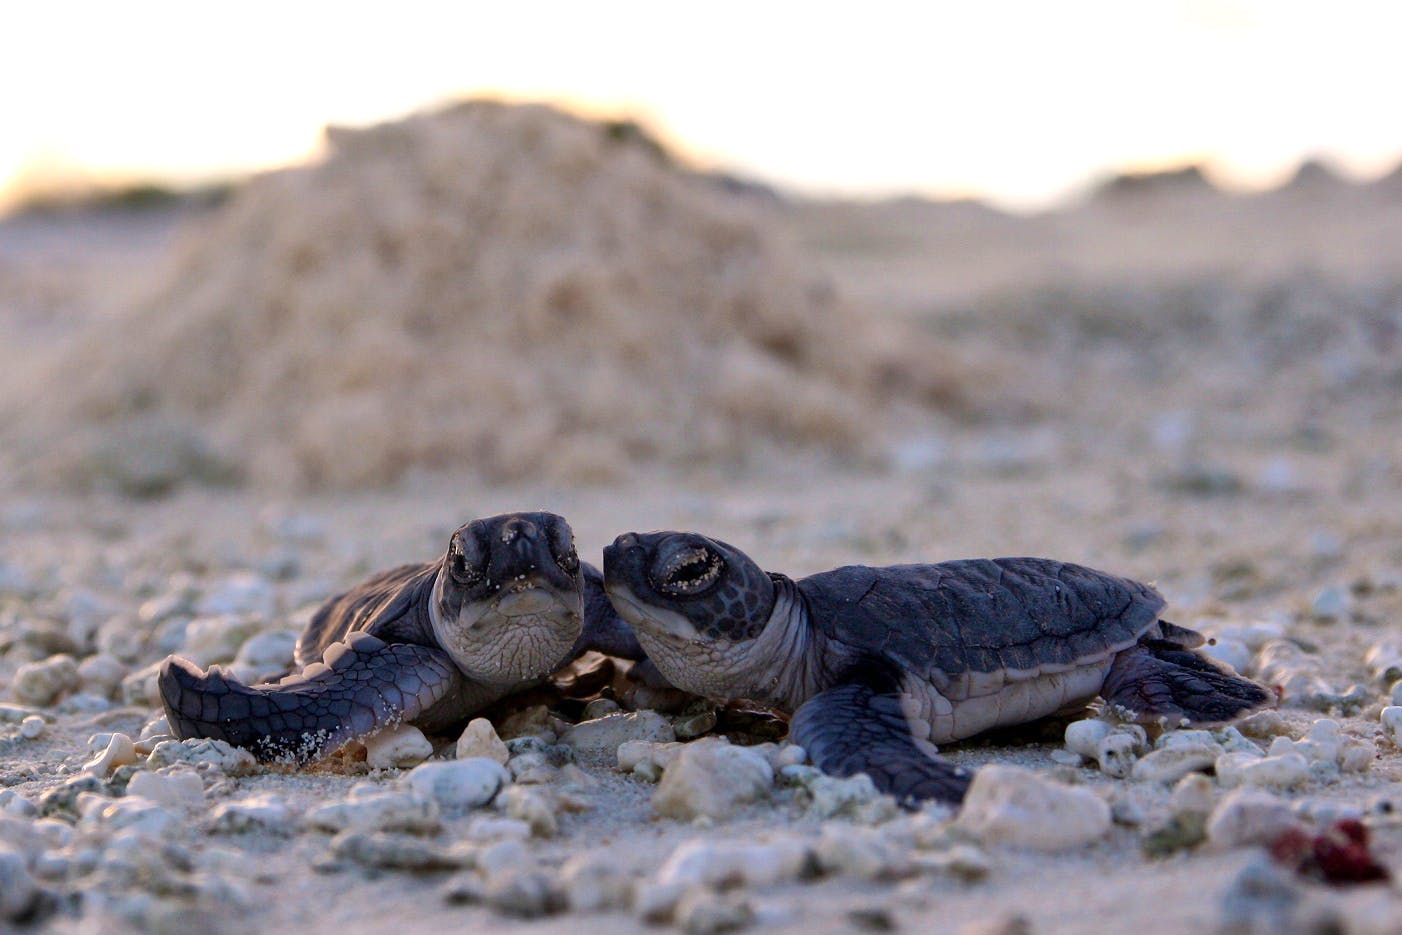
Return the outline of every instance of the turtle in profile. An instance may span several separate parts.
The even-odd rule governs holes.
[[[686,531],[620,535],[604,554],[605,591],[622,617],[632,625],[650,661],[678,688],[717,699],[749,699],[792,713],[790,735],[823,771],[842,777],[865,771],[879,788],[903,800],[961,800],[971,779],[969,771],[937,756],[935,745],[1082,707],[1098,696],[1129,719],[1210,725],[1232,720],[1269,703],[1268,691],[1196,653],[1203,636],[1158,618],[1166,601],[1150,586],[1069,563],[1037,558],[980,559],[883,567],[847,566],[796,580],[763,570],[743,552],[725,543]]]
[[[570,525],[555,513],[509,513],[468,522],[453,533],[444,556],[433,562],[392,568],[331,599],[317,611],[296,644],[295,659],[301,670],[277,683],[245,686],[212,665],[207,672],[174,655],[160,666],[158,685],[171,726],[180,738],[209,737],[249,749],[261,760],[311,761],[329,754],[347,742],[399,723],[410,723],[430,731],[449,728],[495,700],[541,679],[590,648],[634,659],[642,656],[634,637],[611,610],[598,570],[578,560]]]

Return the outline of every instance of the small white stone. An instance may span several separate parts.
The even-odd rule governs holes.
[[[135,835],[146,838],[164,839],[176,836],[185,826],[184,821],[165,808],[141,797],[129,797],[116,800],[104,799],[86,810],[80,823],[84,825],[97,825],[114,830],[129,830]]]
[[[182,641],[177,650],[178,654],[201,667],[232,662],[242,645],[258,632],[262,625],[260,621],[247,617],[226,615],[202,617],[192,620],[186,625]]]
[[[15,673],[12,683],[12,690],[17,701],[23,704],[41,707],[52,705],[64,695],[77,689],[80,683],[77,664],[72,655],[58,654],[43,660],[22,665]]]
[[[1371,646],[1365,653],[1364,664],[1371,678],[1380,682],[1386,683],[1398,680],[1402,686],[1402,637],[1388,636]]]
[[[421,763],[433,754],[433,747],[421,730],[410,724],[399,724],[381,730],[363,739],[367,754],[367,765],[372,769],[394,769],[414,766]]]
[[[103,778],[119,767],[137,762],[137,755],[133,741],[128,735],[121,733],[113,733],[110,738],[107,747],[96,757],[84,765],[83,771]]]
[[[129,672],[129,667],[113,656],[105,653],[100,653],[86,659],[77,667],[81,688],[85,691],[104,697],[114,697],[120,689],[122,681]]]
[[[815,854],[819,865],[825,872],[854,877],[868,881],[898,879],[909,874],[913,868],[908,851],[885,837],[876,829],[857,827],[839,823],[832,823],[824,827],[815,848]]]
[[[0,703],[0,723],[21,723],[25,717],[39,713],[36,709],[28,706],[4,703]]]
[[[1259,757],[1264,755],[1263,751],[1254,743],[1243,736],[1237,728],[1229,726],[1213,734],[1224,750],[1229,753],[1244,753]]]
[[[1225,638],[1218,638],[1213,644],[1203,647],[1202,652],[1213,660],[1224,663],[1240,674],[1249,672],[1253,657],[1251,650],[1240,640]]]
[[[583,720],[593,720],[613,714],[620,713],[621,709],[617,702],[608,698],[595,698],[586,704],[583,713]]]
[[[1213,784],[1205,775],[1195,772],[1184,776],[1175,786],[1170,798],[1170,809],[1172,813],[1180,815],[1208,815],[1212,811],[1214,803]]]
[[[559,892],[551,875],[539,869],[525,869],[520,871],[494,876],[488,879],[483,898],[485,904],[500,913],[514,917],[528,919],[541,917],[558,910],[564,903],[563,894]]]
[[[506,818],[484,815],[477,815],[468,822],[465,838],[470,841],[487,843],[502,840],[516,840],[525,841],[532,836],[531,826],[525,821],[514,818]]]
[[[880,793],[867,773],[860,773],[844,778],[819,774],[811,776],[806,787],[811,798],[808,814],[821,818],[845,816],[864,824],[876,824],[894,817],[900,810],[894,798]]]
[[[558,823],[551,805],[544,795],[536,791],[519,786],[509,786],[501,793],[500,804],[510,818],[526,822],[534,835],[545,838],[552,837],[557,833]]]
[[[60,713],[69,714],[96,714],[108,711],[113,707],[112,702],[105,697],[85,692],[80,692],[69,695],[57,704],[56,708]]]
[[[974,881],[982,879],[988,875],[994,867],[986,852],[970,844],[956,844],[934,853],[920,853],[913,856],[912,865],[914,870],[950,875],[965,881]]]
[[[674,917],[678,928],[689,935],[717,935],[750,927],[755,919],[755,911],[748,901],[733,893],[717,893],[705,887],[694,887],[685,892],[675,904]]]
[[[687,891],[687,887],[680,884],[663,885],[659,883],[638,886],[634,893],[634,911],[643,922],[652,925],[664,925],[673,921],[676,907]]]
[[[1098,760],[1100,742],[1114,730],[1114,726],[1107,721],[1096,719],[1084,719],[1075,721],[1067,725],[1064,735],[1064,741],[1067,749],[1087,759]]]
[[[22,738],[29,740],[36,740],[42,737],[46,730],[46,724],[43,718],[36,715],[28,715],[20,722],[19,733]]]
[[[276,597],[272,584],[262,576],[249,572],[242,572],[232,575],[209,590],[196,604],[196,613],[203,616],[238,615],[249,615],[265,619],[273,617],[277,612]]]
[[[1268,642],[1281,639],[1285,634],[1285,628],[1280,622],[1261,621],[1249,624],[1218,629],[1215,635],[1218,640],[1233,640],[1244,644],[1251,653],[1259,652]]]
[[[1343,743],[1340,750],[1338,761],[1340,768],[1343,772],[1364,772],[1370,770],[1377,755],[1377,746],[1372,742],[1355,738],[1347,738]]]
[[[1137,781],[1174,783],[1190,773],[1210,769],[1223,751],[1218,744],[1186,743],[1181,745],[1172,745],[1151,752],[1133,765],[1132,776]]]
[[[1136,759],[1136,754],[1139,744],[1133,736],[1125,732],[1115,731],[1102,739],[1097,745],[1095,758],[1102,772],[1114,778],[1126,778],[1132,773]]]
[[[37,888],[28,868],[28,861],[24,853],[8,843],[0,842],[0,921],[16,922],[29,911],[37,895]]]
[[[807,751],[797,744],[787,743],[779,747],[771,763],[776,772],[790,765],[801,765],[808,761]]]
[[[625,742],[619,745],[617,752],[619,770],[626,772],[635,771],[640,764],[649,762],[664,770],[674,762],[686,745],[678,742],[657,743],[639,740]]]
[[[245,640],[238,650],[230,669],[236,677],[249,683],[254,683],[278,676],[293,669],[295,665],[294,656],[298,633],[292,630],[270,630],[253,635]]]
[[[20,818],[31,819],[38,817],[39,810],[36,804],[23,795],[12,789],[0,789],[0,812]]]
[[[1122,797],[1113,801],[1111,805],[1112,819],[1115,824],[1123,825],[1129,827],[1141,827],[1145,822],[1147,817],[1142,806],[1134,798]]]
[[[649,783],[659,783],[664,772],[664,768],[651,760],[643,760],[636,763],[630,773],[636,778]]]
[[[574,854],[560,869],[560,880],[567,904],[572,911],[589,913],[626,909],[632,904],[634,881],[632,875],[619,866],[615,855],[593,852]]]
[[[191,769],[173,769],[162,773],[142,771],[133,776],[127,787],[127,795],[142,797],[165,806],[182,809],[192,809],[204,807],[205,801],[203,784],[199,775]]]
[[[508,839],[495,842],[484,847],[477,852],[475,863],[478,869],[490,878],[530,868],[535,864],[527,846],[520,840]]]
[[[543,751],[532,750],[512,756],[506,764],[508,770],[517,781],[521,781],[527,776],[536,774],[541,771],[548,771],[553,769],[549,762],[549,755]]]
[[[529,737],[539,738],[548,743],[554,743],[558,733],[556,729],[558,722],[550,715],[548,707],[544,705],[535,705],[514,713],[505,718],[497,730],[498,736],[509,744],[514,739]]]
[[[727,818],[741,805],[767,797],[774,780],[773,770],[763,756],[741,747],[729,744],[714,738],[704,738],[687,745],[675,762],[666,770],[652,799],[653,809],[661,816],[689,820],[704,816],[713,820]]]
[[[1219,745],[1210,731],[1202,730],[1174,730],[1163,732],[1155,744],[1155,749],[1166,749],[1178,747],[1203,746],[1215,747]]]
[[[1339,586],[1330,586],[1323,589],[1316,595],[1311,604],[1311,615],[1318,620],[1326,620],[1331,621],[1344,619],[1350,612],[1352,605],[1352,597],[1347,589]]]
[[[1080,767],[1084,761],[1084,757],[1077,753],[1064,749],[1056,749],[1051,751],[1049,755],[1052,761],[1060,765],[1074,767]]]
[[[162,662],[158,661],[135,671],[123,678],[119,694],[120,700],[125,704],[142,707],[159,707],[163,704],[158,685],[159,672]]]
[[[1245,765],[1240,769],[1240,780],[1244,785],[1289,788],[1301,785],[1310,779],[1309,764],[1303,756],[1297,753],[1289,753],[1281,756],[1270,756]]]
[[[307,814],[306,821],[311,827],[330,832],[351,831],[363,832],[400,831],[414,833],[436,833],[441,826],[440,811],[436,802],[426,796],[406,791],[389,790],[369,792],[344,801],[318,807]]]
[[[1402,706],[1402,679],[1398,679],[1391,686],[1388,693],[1389,706]]]
[[[1277,710],[1264,710],[1242,720],[1236,725],[1236,729],[1245,737],[1252,738],[1265,739],[1288,733],[1289,725]]]
[[[1303,826],[1287,803],[1272,795],[1252,789],[1239,789],[1227,795],[1210,816],[1206,828],[1208,839],[1214,846],[1224,849],[1246,846],[1269,844],[1287,830]]]
[[[143,741],[158,737],[174,737],[168,718],[164,713],[152,718],[143,726],[138,739]]]
[[[163,741],[156,744],[147,758],[147,767],[153,770],[182,763],[199,769],[205,763],[204,768],[217,770],[231,777],[250,775],[258,770],[257,762],[248,751],[234,747],[224,741],[207,739],[194,739],[185,741]]]
[[[1220,784],[1225,787],[1231,788],[1241,784],[1242,780],[1242,771],[1246,766],[1263,758],[1259,751],[1255,755],[1238,752],[1230,752],[1218,757],[1214,764],[1214,772]]]
[[[213,810],[211,828],[215,833],[237,834],[251,832],[258,832],[281,835],[292,835],[295,831],[292,811],[281,797],[269,793],[235,801],[222,803]]]
[[[1387,737],[1395,747],[1402,748],[1402,705],[1392,705],[1382,709],[1380,716],[1380,721],[1385,731]]]
[[[476,718],[470,721],[456,743],[456,758],[462,760],[476,757],[487,758],[505,766],[510,756],[507,746],[499,737],[490,721],[484,718]]]
[[[442,809],[453,811],[489,805],[501,789],[511,781],[511,776],[503,765],[491,759],[478,757],[464,760],[427,762],[415,767],[408,775],[407,782],[414,790],[435,800]]]
[[[649,710],[615,714],[573,725],[561,738],[561,742],[574,748],[580,756],[596,758],[615,758],[619,745],[632,740],[643,740],[657,743],[674,741],[676,737],[671,723],[659,713]]]
[[[803,873],[809,858],[808,848],[798,840],[785,838],[770,842],[755,842],[695,839],[684,842],[673,850],[657,874],[656,882],[665,887],[680,886],[684,888],[699,884],[715,888],[739,886],[768,887],[794,881]]]
[[[981,768],[975,775],[956,822],[957,826],[983,842],[1050,851],[1082,846],[1100,839],[1111,829],[1110,806],[1089,790],[1061,785],[1030,771],[1002,764],[991,764]]]
[[[1354,820],[1363,821],[1367,814],[1365,809],[1356,804],[1334,801],[1304,800],[1294,803],[1293,808],[1294,812],[1307,821],[1321,827],[1328,827],[1342,820]]]

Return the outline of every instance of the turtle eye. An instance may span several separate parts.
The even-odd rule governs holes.
[[[480,582],[482,575],[478,568],[470,562],[460,539],[454,538],[449,548],[448,559],[448,570],[455,582],[464,587],[469,587]]]
[[[698,546],[678,552],[668,560],[660,570],[655,583],[661,592],[678,595],[696,595],[706,590],[719,579],[725,564],[722,556],[708,548]]]

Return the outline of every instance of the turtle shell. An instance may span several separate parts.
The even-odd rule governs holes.
[[[941,686],[956,682],[988,682],[982,675],[994,672],[998,683],[1064,671],[1105,660],[1133,644],[1156,623],[1165,599],[1149,585],[1073,564],[1041,558],[1012,557],[884,567],[846,566],[796,581],[807,602],[811,622],[822,635],[854,652],[857,658],[883,663]]]
[[[429,591],[442,563],[441,559],[430,563],[405,565],[378,573],[350,590],[332,597],[316,611],[297,642],[295,656],[298,665],[305,666],[319,660],[326,647],[344,639],[350,632],[365,631],[387,642],[423,642],[416,634],[422,629],[420,615],[426,616]]]

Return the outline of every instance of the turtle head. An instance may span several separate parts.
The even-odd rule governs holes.
[[[583,618],[583,581],[570,527],[562,517],[548,512],[512,513],[474,520],[454,531],[435,581],[430,609],[435,633],[442,647],[469,676],[493,683],[512,682],[543,676],[559,664],[580,637]]]
[[[762,631],[773,610],[776,598],[773,579],[743,552],[723,542],[690,532],[625,533],[604,551],[605,590],[620,615],[642,632],[654,636],[668,635],[694,642],[738,642],[754,639]]]

